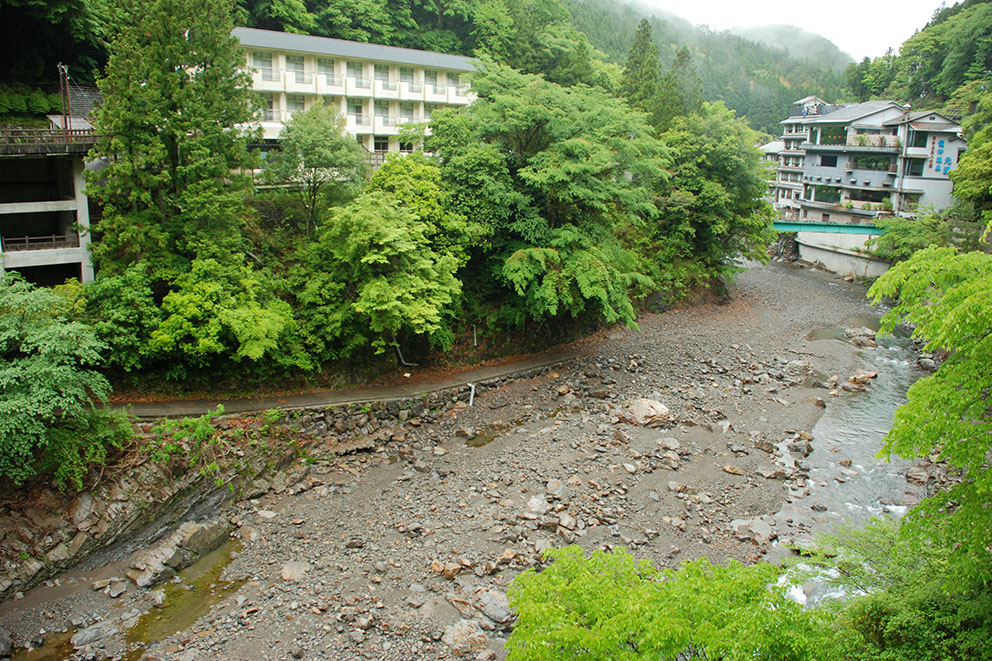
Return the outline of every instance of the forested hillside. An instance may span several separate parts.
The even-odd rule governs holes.
[[[240,0],[236,24],[466,55],[486,55],[527,73],[540,73],[553,82],[608,85],[615,80],[629,50],[638,21],[650,12],[611,0],[524,0],[414,2],[313,0]],[[821,64],[844,56],[821,37],[811,57],[802,57],[782,46],[768,45],[765,33],[748,38],[726,32],[716,33],[696,28],[682,20],[671,17],[650,19],[664,70],[672,67],[677,50],[686,46],[701,80],[705,101],[722,100],[757,129],[773,133],[792,101],[812,93],[834,101],[841,94],[843,78]],[[2,73],[10,93],[0,93],[0,114],[54,110],[36,99],[32,107],[27,90],[51,87],[55,80],[55,62],[68,62],[75,81],[94,81],[106,59],[107,40],[116,32],[117,18],[108,3],[92,0],[61,0],[55,3],[3,3],[1,59],[15,64]],[[39,26],[49,38],[36,39]],[[23,41],[30,33],[31,43]]]
[[[804,61],[816,68],[842,72],[854,58],[842,51],[832,42],[824,37],[791,25],[767,25],[747,28],[740,27],[731,29],[731,32],[748,39],[783,49],[793,58]]]
[[[868,58],[847,67],[846,78],[851,93],[860,100],[872,98],[889,98],[910,102],[916,108],[939,108],[946,105],[950,111],[959,114],[973,104],[987,87],[992,69],[992,4],[987,0],[967,0],[949,7],[944,7],[937,11],[929,23],[902,44],[898,54],[890,52],[873,60]]]
[[[632,43],[634,31],[641,18],[648,17],[664,68],[670,68],[679,49],[687,46],[703,84],[703,96],[707,101],[721,100],[740,115],[745,116],[752,127],[773,134],[777,131],[777,123],[788,114],[789,104],[806,95],[814,94],[830,100],[838,100],[843,91],[843,76],[806,60],[793,57],[783,50],[727,32],[714,32],[692,26],[680,18],[651,16],[651,11],[609,0],[563,0],[571,15],[573,24],[587,36],[595,47],[605,52],[614,61],[623,62]]]

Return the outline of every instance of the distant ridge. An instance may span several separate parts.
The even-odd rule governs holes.
[[[745,28],[741,27],[732,28],[730,32],[753,41],[757,41],[776,48],[783,48],[793,59],[804,60],[815,66],[831,69],[836,72],[842,72],[854,59],[848,54],[839,49],[833,42],[822,36],[791,25],[768,25]]]

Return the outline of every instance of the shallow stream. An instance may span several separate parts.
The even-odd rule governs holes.
[[[824,396],[828,403],[824,413],[812,430],[812,452],[804,459],[809,468],[808,495],[794,496],[775,517],[780,523],[789,520],[807,525],[813,534],[829,530],[837,523],[862,523],[873,517],[889,515],[900,517],[923,496],[922,490],[906,480],[905,473],[911,462],[895,457],[887,461],[878,457],[883,438],[891,427],[896,409],[904,403],[910,386],[924,374],[917,366],[908,331],[898,327],[893,336],[878,336],[878,347],[861,349],[859,354],[867,370],[877,372],[865,391],[852,393],[841,392],[836,398]],[[832,328],[816,330],[807,337],[813,342],[846,341],[843,329]],[[805,597],[811,606],[830,592],[830,586],[814,583],[805,585]],[[878,329],[878,317],[857,319],[855,325]],[[806,534],[792,539],[800,545],[810,542],[812,535]],[[775,555],[780,557],[787,552],[780,548]],[[786,449],[786,462],[791,461]]]

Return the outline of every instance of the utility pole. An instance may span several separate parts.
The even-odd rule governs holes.
[[[62,103],[62,128],[65,133],[67,141],[71,141],[69,132],[71,129],[71,108],[69,94],[68,67],[60,62],[56,65],[59,73],[60,96]]]

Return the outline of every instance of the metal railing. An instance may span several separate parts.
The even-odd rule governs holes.
[[[0,144],[33,145],[63,144],[74,143],[94,143],[97,137],[92,129],[71,129],[67,130],[59,129],[28,129],[12,127],[0,127]]]
[[[78,248],[80,244],[78,235],[74,233],[72,234],[60,235],[38,236],[2,238],[2,250],[7,252],[41,250],[67,248]]]

